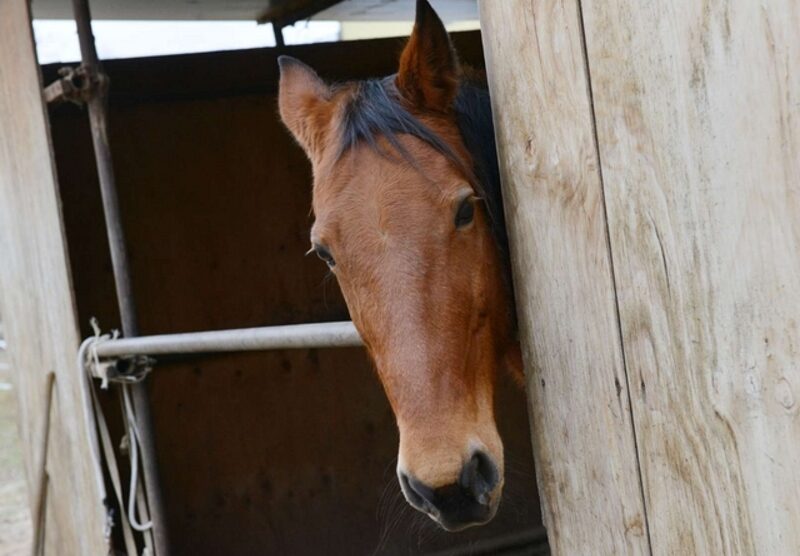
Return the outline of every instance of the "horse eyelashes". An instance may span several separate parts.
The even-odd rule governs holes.
[[[474,213],[475,209],[472,197],[468,197],[461,201],[457,210],[455,218],[455,224],[456,228],[463,228],[472,222],[474,218]]]
[[[331,268],[335,266],[335,261],[332,255],[328,249],[324,246],[317,244],[315,244],[313,248],[314,251],[320,259],[324,261]]]

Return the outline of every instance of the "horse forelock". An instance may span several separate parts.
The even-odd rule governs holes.
[[[425,170],[398,138],[402,135],[409,135],[422,141],[441,154],[462,173],[485,202],[492,230],[504,258],[507,258],[507,243],[492,122],[491,107],[488,92],[483,88],[468,82],[462,82],[455,100],[454,111],[458,128],[465,146],[472,160],[466,161],[441,137],[405,107],[395,86],[395,75],[380,79],[365,80],[355,84],[353,92],[343,108],[339,129],[339,143],[336,153],[336,160],[358,145],[365,144],[378,153],[389,158],[399,155],[401,159],[425,174]],[[395,152],[387,151],[382,145],[381,138],[390,145]]]

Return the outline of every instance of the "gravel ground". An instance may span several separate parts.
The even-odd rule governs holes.
[[[27,490],[23,474],[23,467],[16,418],[16,400],[11,381],[10,371],[4,351],[0,351],[0,556],[16,556],[30,553],[32,529],[29,515]]]

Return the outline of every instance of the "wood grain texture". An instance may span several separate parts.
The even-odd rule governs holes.
[[[48,554],[83,555],[105,554],[108,548],[103,538],[104,512],[90,468],[75,366],[78,337],[68,263],[66,257],[59,201],[50,149],[48,124],[42,100],[41,86],[34,49],[27,0],[6,0],[0,3],[0,176],[0,309],[3,315],[10,363],[18,393],[20,429],[30,496],[37,492],[38,486],[33,483],[41,462],[41,435],[49,419],[50,439],[46,469],[49,479],[46,514],[45,545]],[[44,411],[46,376],[54,371],[57,379],[50,416]]]
[[[481,19],[501,166],[518,310],[525,361],[539,489],[550,542],[555,554],[648,554],[645,519],[614,296],[614,288],[577,3],[573,1],[481,1]]]
[[[745,2],[703,1],[652,2],[591,0],[583,2],[587,45],[626,356],[654,554],[800,554],[800,330],[800,7],[796,1]]]

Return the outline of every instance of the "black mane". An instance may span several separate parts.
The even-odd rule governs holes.
[[[380,148],[378,138],[382,137],[409,163],[418,167],[413,157],[398,140],[399,135],[408,134],[425,142],[443,155],[472,182],[478,194],[484,198],[492,229],[506,263],[508,250],[490,100],[488,92],[485,88],[467,82],[460,84],[454,107],[458,126],[464,143],[472,158],[473,167],[469,168],[442,139],[404,108],[394,85],[394,75],[386,78],[363,81],[358,84],[356,94],[345,108],[341,129],[340,156],[362,142],[385,155],[391,155]]]

